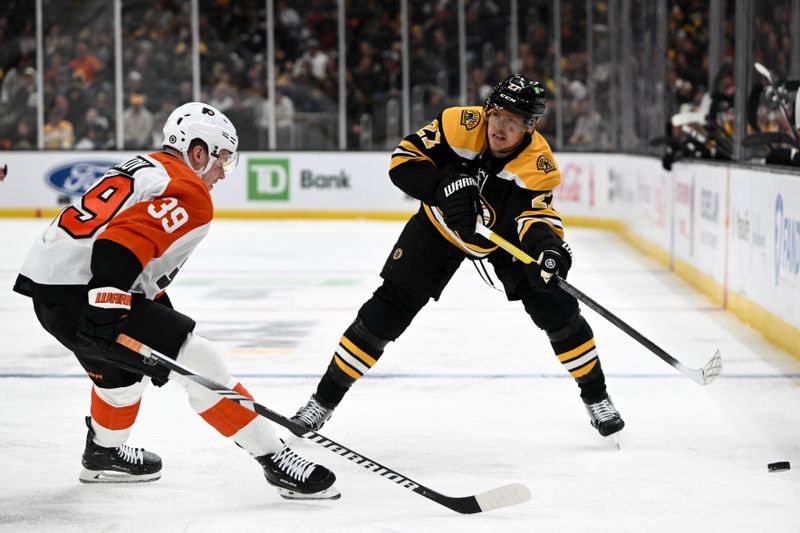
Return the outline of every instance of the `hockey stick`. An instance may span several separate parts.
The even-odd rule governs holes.
[[[473,514],[501,508],[526,502],[532,497],[526,486],[518,483],[505,485],[476,495],[463,497],[450,497],[435,491],[355,451],[305,427],[213,380],[197,373],[178,362],[160,353],[124,334],[120,334],[116,340],[119,344],[143,356],[146,364],[159,364],[191,380],[207,389],[244,407],[286,428],[298,436],[303,437],[399,485],[452,510],[464,514]]]
[[[700,385],[707,385],[720,375],[722,366],[721,355],[719,349],[704,366],[699,369],[691,368],[683,364],[598,303],[561,278],[556,276],[558,287],[586,305],[633,338],[671,366]],[[499,246],[525,264],[539,262],[483,225],[479,223],[476,226],[476,232]]]

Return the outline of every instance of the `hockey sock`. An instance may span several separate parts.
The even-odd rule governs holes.
[[[101,388],[94,384],[91,395],[91,422],[95,435],[94,440],[97,445],[104,447],[118,447],[126,442],[139,411],[142,394],[149,380],[144,379],[130,386],[115,388]]]
[[[220,399],[218,395],[175,372],[170,372],[169,378],[181,384],[187,391],[190,405],[205,421],[224,436],[230,438],[253,456],[261,456],[279,451],[283,447],[269,422],[252,411],[228,399]],[[223,361],[218,348],[209,341],[195,334],[190,333],[180,350],[177,360],[199,373],[228,387],[249,398],[254,398],[242,384],[232,377]]]
[[[606,394],[605,379],[597,353],[593,333],[588,323],[579,313],[566,327],[555,331],[549,331],[548,335],[555,354],[559,360],[576,381],[581,390],[581,396],[584,401],[595,400]]]
[[[372,333],[360,318],[356,318],[341,338],[326,372],[319,384],[317,390],[318,397],[331,408],[338,405],[352,384],[363,376],[375,364],[382,354],[388,340],[382,339]]]

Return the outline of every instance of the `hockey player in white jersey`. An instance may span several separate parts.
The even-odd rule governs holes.
[[[161,460],[156,454],[125,444],[138,413],[143,390],[150,381],[160,386],[172,379],[186,389],[191,407],[209,424],[249,453],[260,463],[268,483],[277,487],[281,496],[291,499],[338,499],[334,474],[325,467],[303,459],[282,443],[267,420],[228,399],[223,399],[186,378],[163,367],[146,364],[140,356],[115,342],[121,332],[249,397],[246,388],[230,375],[216,346],[193,332],[196,322],[173,309],[165,290],[207,231],[214,214],[210,192],[216,182],[232,172],[238,160],[236,130],[224,114],[209,105],[192,101],[173,110],[164,127],[163,151],[139,156],[113,167],[76,202],[63,210],[34,244],[15,283],[14,291],[32,298],[34,310],[43,328],[74,353],[93,382],[88,430],[80,480],[87,483],[152,481],[161,477]]]

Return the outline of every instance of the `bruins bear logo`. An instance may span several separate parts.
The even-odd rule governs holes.
[[[537,168],[545,173],[548,173],[556,170],[555,165],[549,157],[545,155],[540,155],[537,160]]]
[[[477,127],[481,120],[481,115],[477,110],[471,109],[466,109],[462,111],[460,124],[465,126],[466,130],[471,130]]]

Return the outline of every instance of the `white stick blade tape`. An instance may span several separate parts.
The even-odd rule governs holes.
[[[531,494],[529,490],[525,485],[519,484],[509,484],[492,490],[481,493],[475,496],[478,503],[483,511],[488,511],[509,506],[523,503],[531,499]]]

